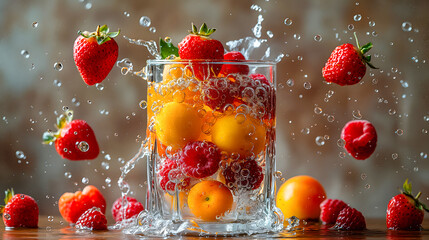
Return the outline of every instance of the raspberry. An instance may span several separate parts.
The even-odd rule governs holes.
[[[375,129],[373,125],[369,121],[363,120],[354,120],[347,123],[342,130],[341,137],[345,142],[345,148],[349,154],[351,154],[355,159],[360,160],[364,160],[368,158],[374,151],[376,147],[377,141],[377,134]]]
[[[340,230],[362,230],[366,229],[366,224],[365,219],[361,212],[353,208],[349,207],[346,207],[342,210],[341,210],[336,220],[334,228]]]
[[[174,183],[171,178],[176,178],[174,179],[180,180],[180,176],[182,172],[178,167],[177,162],[169,159],[166,159],[161,165],[160,169],[158,173],[161,188],[165,191],[174,191],[176,186],[176,185],[175,181]],[[189,185],[190,181],[190,178],[184,178],[180,186],[179,184],[179,189],[183,188]]]
[[[242,78],[240,86],[240,94],[243,101],[247,104],[251,104],[254,106],[251,108],[256,108],[256,112],[258,116],[267,119],[274,117],[275,109],[275,93],[271,84],[264,75],[260,74],[252,74],[247,78]]]
[[[116,222],[122,221],[123,219],[123,214],[124,208],[125,206],[125,219],[128,219],[138,214],[142,211],[144,210],[143,204],[139,202],[134,198],[126,196],[127,203],[123,207],[123,198],[119,197],[114,203],[112,207],[112,215]]]
[[[223,174],[225,178],[225,182],[228,188],[233,189],[240,189],[253,190],[258,188],[261,184],[264,178],[263,170],[261,166],[254,160],[244,160],[240,161],[234,162],[223,171]]]
[[[204,84],[202,88],[203,96],[203,100],[205,104],[214,110],[223,111],[225,106],[228,104],[233,104],[235,98],[238,94],[238,87],[236,83],[232,81],[228,78],[209,78]]]
[[[320,217],[320,218],[324,223],[331,224],[335,223],[337,218],[340,211],[346,207],[347,207],[347,204],[341,200],[335,199],[325,199],[320,205],[321,210]]]
[[[79,218],[76,223],[76,227],[77,229],[96,230],[107,230],[107,220],[105,216],[101,211],[100,209],[96,207],[92,207],[92,208],[86,210]]]
[[[191,142],[186,145],[180,154],[178,162],[185,174],[191,177],[198,178],[204,178],[213,175],[217,171],[219,167],[219,163],[221,159],[221,154],[219,149],[214,143],[206,141],[194,141],[196,142]]]
[[[248,65],[228,64],[224,64],[221,69],[220,74],[226,76],[230,74],[238,74],[247,75],[249,72],[249,67]],[[228,61],[229,60],[234,60],[230,62],[246,61],[244,60],[246,60],[242,53],[241,53],[237,51],[234,51],[224,54],[224,60]]]

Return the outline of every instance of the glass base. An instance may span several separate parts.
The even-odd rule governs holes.
[[[283,228],[283,219],[276,211],[262,219],[237,221],[231,222],[197,222],[193,220],[186,220],[180,221],[166,220],[161,218],[160,215],[153,215],[145,211],[139,215],[136,225],[127,228],[123,231],[127,234],[139,235],[152,237],[185,235],[190,236],[227,236],[250,235],[266,233],[279,233]]]

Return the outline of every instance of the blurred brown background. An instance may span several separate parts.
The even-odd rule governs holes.
[[[368,217],[384,217],[388,201],[396,194],[407,177],[413,184],[415,194],[420,189],[423,193],[421,199],[429,205],[429,95],[428,66],[429,40],[428,1],[276,1],[272,0],[256,1],[152,1],[80,0],[45,1],[3,0],[0,5],[0,190],[12,187],[18,192],[32,195],[39,203],[43,215],[59,215],[57,202],[62,193],[79,190],[88,184],[96,185],[106,197],[109,210],[112,203],[120,194],[117,184],[121,166],[136,154],[145,135],[146,113],[139,106],[139,102],[146,99],[146,83],[138,77],[121,75],[120,68],[115,67],[100,87],[88,87],[81,79],[73,61],[72,47],[78,30],[95,30],[97,25],[107,24],[113,30],[122,29],[117,41],[119,46],[119,59],[129,58],[137,70],[142,68],[150,55],[145,47],[130,44],[124,37],[157,41],[161,37],[171,36],[175,45],[186,35],[192,21],[198,26],[204,22],[217,29],[213,37],[223,42],[227,50],[226,41],[255,36],[252,30],[262,15],[261,39],[266,39],[271,51],[269,59],[273,60],[281,54],[285,55],[278,64],[277,79],[277,158],[278,168],[286,179],[299,174],[312,175],[323,184],[329,197],[342,199],[361,211]],[[96,160],[75,162],[62,159],[52,146],[41,145],[42,132],[54,128],[56,116],[65,105],[74,110],[76,119],[84,119],[94,127],[102,152]],[[357,32],[361,45],[371,40],[375,47],[369,52],[379,70],[369,70],[360,85],[344,87],[324,83],[320,70],[336,45],[349,42],[354,44],[353,31]],[[365,161],[355,160],[337,145],[341,129],[347,121],[359,118],[372,121],[378,132],[378,145],[374,154]],[[141,160],[126,178],[135,197],[144,202],[146,173],[145,161]],[[139,21],[143,15],[152,19],[149,27],[140,26]],[[62,71],[54,69],[55,63],[62,63]]]

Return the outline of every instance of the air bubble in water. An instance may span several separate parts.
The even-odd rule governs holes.
[[[82,178],[82,183],[84,184],[88,184],[89,183],[89,179],[85,177]]]
[[[16,157],[19,159],[26,159],[26,157],[23,151],[16,151]]]
[[[293,21],[291,20],[293,19],[287,18],[284,20],[284,24],[289,26],[292,25]]]
[[[358,22],[359,21],[363,18],[362,17],[360,14],[356,14],[356,16],[355,14],[353,18],[354,20],[354,21]]]
[[[298,226],[299,226],[299,222],[300,222],[299,218],[298,218],[294,216],[290,217],[288,220],[289,226],[290,228],[294,228]]]
[[[39,27],[38,26],[38,22],[36,21],[32,23],[32,27],[35,28]]]
[[[321,42],[322,40],[322,36],[320,35],[316,35],[315,34],[314,39],[316,42]]]
[[[402,30],[406,32],[410,32],[412,29],[412,24],[409,22],[403,22],[402,25]]]
[[[30,55],[28,51],[24,49],[22,50],[21,51],[21,55],[25,57],[27,60],[30,56]]]
[[[150,18],[146,16],[142,16],[139,21],[139,24],[144,27],[149,27],[151,24],[151,20]]]
[[[56,62],[54,65],[54,69],[58,71],[61,71],[63,68],[63,66],[61,62]]]
[[[73,175],[69,172],[65,172],[64,174],[65,178],[70,179],[72,176]]]
[[[89,149],[89,144],[85,141],[81,141],[77,143],[77,145],[78,149],[82,152],[87,152]]]
[[[98,83],[95,85],[97,89],[98,90],[102,91],[104,89],[104,85],[102,83]]]
[[[323,146],[325,143],[325,141],[323,137],[321,136],[317,136],[315,139],[316,144],[319,146]]]

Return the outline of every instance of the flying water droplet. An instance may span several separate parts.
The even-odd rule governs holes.
[[[96,86],[97,90],[103,91],[102,90],[104,89],[104,85],[101,83],[97,83]]]
[[[315,139],[316,144],[319,146],[323,146],[325,143],[325,141],[323,137],[321,136],[317,136]]]
[[[357,22],[360,21],[362,18],[361,14],[357,14],[355,15],[354,15],[353,19],[355,19],[353,20]]]
[[[56,62],[54,65],[54,69],[58,71],[61,71],[63,68],[63,66],[61,62]]]
[[[402,129],[398,129],[394,132],[399,136],[402,136],[404,131]]]
[[[21,55],[25,57],[27,60],[30,56],[30,55],[28,51],[24,49],[22,50],[21,51]]]
[[[35,28],[37,28],[39,23],[36,21],[32,23],[32,27]]]
[[[406,32],[410,32],[412,29],[412,24],[409,22],[403,22],[402,25],[402,30]]]
[[[369,25],[370,27],[374,27],[375,25],[375,21],[369,21]]]
[[[301,133],[306,134],[306,135],[310,133],[310,128],[305,128],[301,130]]]
[[[6,213],[3,215],[4,219],[8,220],[12,219],[11,218],[10,214]]]
[[[309,82],[304,82],[304,88],[308,90],[311,89],[311,83]]]
[[[85,9],[88,10],[92,8],[92,4],[93,3],[89,2],[85,4]]]
[[[150,27],[149,30],[151,33],[155,33],[156,32],[156,28],[154,27]]]
[[[82,183],[84,184],[88,184],[89,183],[89,179],[85,177],[82,178]]]
[[[315,107],[314,110],[315,113],[319,115],[320,114],[323,112],[322,108],[318,107]]]
[[[359,119],[363,118],[362,117],[361,112],[360,114],[360,110],[353,110],[352,114],[354,118]]]
[[[73,175],[69,172],[65,172],[64,174],[65,178],[70,179],[72,176]]]
[[[145,100],[141,100],[143,101],[140,101],[139,105],[141,109],[146,109],[147,107],[147,102]]]
[[[289,26],[292,25],[293,21],[291,20],[293,19],[287,18],[284,20],[284,24]]]
[[[109,163],[105,162],[102,162],[101,165],[103,168],[103,169],[108,170],[110,167]]]
[[[16,157],[19,159],[26,159],[26,157],[23,151],[16,151]]]
[[[142,16],[139,21],[139,24],[144,27],[149,27],[151,24],[151,20],[150,18],[146,16]]]
[[[301,38],[300,34],[294,34],[294,39],[296,40],[300,40]]]
[[[286,83],[289,87],[292,87],[294,84],[294,80],[292,79],[288,79]]]
[[[315,34],[314,39],[316,42],[321,42],[322,40],[322,36],[320,35],[316,35]]]
[[[125,11],[124,14],[126,17],[130,17],[130,13],[129,13]]]
[[[349,24],[348,26],[348,30],[350,30],[350,31],[354,29],[354,25],[353,24]]]

